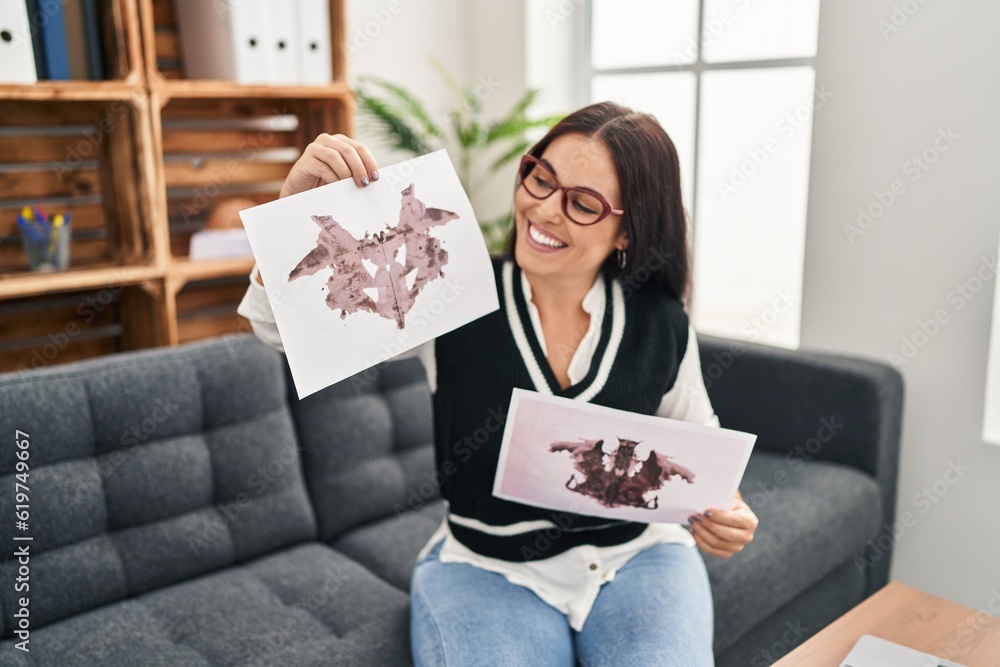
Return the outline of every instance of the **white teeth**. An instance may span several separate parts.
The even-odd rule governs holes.
[[[540,244],[555,248],[561,248],[566,247],[567,244],[557,241],[543,234],[537,229],[535,225],[529,223],[528,231],[532,239],[536,242]]]

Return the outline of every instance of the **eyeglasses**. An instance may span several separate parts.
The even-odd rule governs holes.
[[[531,155],[524,155],[521,159],[518,175],[518,187],[523,186],[526,192],[536,199],[543,200],[560,190],[564,191],[562,202],[563,213],[574,223],[582,225],[593,225],[611,214],[623,216],[624,210],[615,209],[599,194],[586,188],[561,186],[550,168],[542,161]]]

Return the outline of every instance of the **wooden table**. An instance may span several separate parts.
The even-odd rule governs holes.
[[[774,667],[838,667],[862,634],[869,634],[972,667],[997,667],[1000,663],[1000,620],[986,612],[969,608],[897,582],[891,582],[774,664]],[[983,608],[1000,609],[1000,593],[994,590],[989,600],[983,599]]]

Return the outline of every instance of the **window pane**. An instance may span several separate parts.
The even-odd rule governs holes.
[[[710,71],[703,73],[696,218],[694,229],[695,264],[693,317],[696,327],[708,333],[792,347],[798,346],[802,274],[812,121],[814,72],[810,67],[751,70]]]
[[[698,0],[592,0],[592,64],[597,69],[605,69],[644,66],[688,64],[696,61],[697,51],[696,34],[697,30]]]
[[[681,169],[682,191],[685,207],[690,210],[693,194],[693,178],[695,123],[695,102],[696,86],[695,75],[689,72],[598,76],[592,79],[592,102],[611,100],[639,111],[653,114],[668,133],[677,150]]]
[[[704,62],[721,62],[816,56],[816,50],[820,0],[722,0],[705,0],[705,14],[702,29],[702,54]]]

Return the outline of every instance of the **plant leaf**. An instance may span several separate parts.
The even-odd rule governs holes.
[[[523,154],[534,142],[528,139],[524,139],[518,142],[507,151],[492,162],[490,169],[493,172],[497,171],[509,162]]]
[[[524,94],[513,106],[508,112],[505,117],[491,124],[487,136],[487,145],[499,134],[506,132],[506,128],[517,125],[526,120],[526,110],[533,104],[537,98],[539,93],[538,89],[529,89]]]
[[[480,133],[480,129],[473,119],[469,120],[461,109],[453,109],[449,114],[453,131],[457,139],[460,146],[464,149],[470,149],[476,146]]]
[[[528,130],[536,128],[549,128],[563,118],[560,114],[535,119],[519,118],[511,118],[492,124],[487,133],[485,140],[486,145],[490,145],[495,142],[511,138],[519,137]]]
[[[359,84],[368,84],[375,85],[391,95],[399,111],[408,115],[419,124],[426,135],[442,139],[444,138],[444,133],[432,119],[420,100],[400,86],[379,78],[369,76],[359,78]]]
[[[502,253],[505,243],[507,234],[514,221],[514,216],[513,212],[509,212],[491,220],[480,222],[490,255],[497,255]]]
[[[528,89],[522,97],[512,108],[508,113],[506,117],[508,119],[520,118],[524,117],[529,107],[536,101],[540,91],[539,89]]]
[[[377,123],[392,146],[397,149],[411,153],[415,156],[430,152],[431,147],[409,123],[387,104],[383,101],[359,90],[356,95],[356,100],[359,108],[370,115]]]
[[[540,94],[537,89],[529,89],[517,100],[503,118],[490,122],[483,115],[484,100],[473,86],[461,86],[438,59],[430,57],[431,64],[438,72],[451,94],[452,104],[441,120],[437,120],[417,97],[402,86],[376,77],[361,77],[356,88],[356,101],[364,119],[373,121],[392,147],[416,156],[428,152],[434,144],[447,143],[453,155],[460,180],[467,191],[496,176],[498,172],[532,145],[532,130],[547,128],[562,119],[561,114],[531,119],[526,115]],[[509,227],[510,217],[505,220],[490,221],[485,227],[496,231],[494,243],[503,244],[499,234]],[[473,177],[480,159],[489,166]]]

